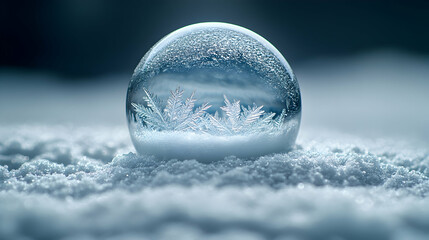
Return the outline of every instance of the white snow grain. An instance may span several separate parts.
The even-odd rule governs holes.
[[[0,129],[0,239],[244,239],[426,239],[429,234],[429,170],[429,155],[427,151],[382,139],[370,140],[331,133],[330,138],[311,138],[304,135],[294,150],[288,153],[261,157],[256,159],[240,159],[232,156],[212,163],[202,163],[195,160],[171,160],[165,161],[132,153],[126,129],[122,128],[99,128],[94,129],[53,126],[18,126]]]

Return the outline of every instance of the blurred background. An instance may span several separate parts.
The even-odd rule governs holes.
[[[66,80],[73,81],[91,76],[121,73],[130,74],[144,53],[163,36],[179,28],[193,23],[209,21],[220,21],[232,23],[248,28],[262,35],[281,51],[292,64],[299,64],[319,57],[343,57],[379,49],[396,49],[419,55],[429,55],[429,1],[423,1],[298,1],[274,1],[270,0],[258,1],[217,0],[147,1],[71,0],[59,1],[2,1],[0,8],[0,24],[2,30],[0,63],[4,66],[29,70],[46,71],[62,76]]]
[[[429,133],[429,23],[429,1],[275,1],[271,0],[257,1],[227,0],[138,1],[78,0],[50,1],[3,1],[0,6],[0,124],[97,124],[101,123],[126,126],[124,103],[128,81],[137,63],[150,48],[165,35],[181,27],[198,22],[217,21],[232,23],[245,27],[261,35],[273,44],[286,57],[296,74],[301,86],[303,105],[303,129],[320,128],[334,129],[348,133],[372,136],[390,136],[426,139]]]

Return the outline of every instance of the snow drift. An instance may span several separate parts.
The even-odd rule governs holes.
[[[195,160],[161,160],[129,153],[130,145],[126,129],[97,128],[90,131],[84,128],[27,126],[29,127],[1,128],[0,166],[0,236],[5,239],[169,239],[173,237],[187,239],[423,239],[429,235],[429,184],[428,177],[429,155],[427,151],[410,146],[405,143],[396,143],[383,140],[370,140],[331,133],[329,138],[303,136],[296,149],[288,153],[261,157],[255,160],[250,160],[230,157],[211,163],[202,163]]]
[[[303,100],[303,120],[296,146],[289,153],[268,155],[252,159],[236,157],[218,158],[209,163],[194,160],[160,159],[135,154],[126,127],[124,107],[127,79],[118,83],[102,81],[92,86],[78,86],[74,89],[37,80],[44,77],[0,74],[0,80],[13,79],[21,81],[0,81],[0,239],[221,239],[387,239],[429,239],[429,168],[428,129],[429,113],[426,105],[429,100],[427,59],[411,58],[405,55],[380,53],[343,61],[325,61],[295,69],[301,83]]]

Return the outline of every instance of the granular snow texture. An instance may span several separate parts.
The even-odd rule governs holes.
[[[355,239],[400,240],[429,239],[429,128],[428,93],[429,59],[390,52],[382,52],[341,60],[323,60],[294,68],[301,85],[303,108],[303,119],[296,146],[291,152],[248,159],[229,157],[208,163],[192,160],[159,160],[155,158],[136,155],[126,128],[124,107],[128,76],[104,77],[92,84],[86,83],[67,84],[48,76],[0,71],[0,240],[115,239],[222,239],[325,240]]]
[[[329,138],[311,137],[304,132],[295,149],[289,153],[266,156],[255,159],[239,159],[231,156],[212,163],[201,163],[195,160],[180,161],[176,160],[163,161],[150,157],[139,156],[132,152],[126,128],[41,127],[42,126],[18,126],[0,129],[0,239],[426,239],[429,235],[429,153],[425,150],[386,140],[371,140],[331,133]]]

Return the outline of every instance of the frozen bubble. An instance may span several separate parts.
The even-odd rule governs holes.
[[[262,37],[247,29],[235,25],[223,23],[199,23],[182,28],[166,36],[160,41],[145,55],[136,68],[129,85],[126,105],[130,134],[136,150],[140,153],[166,159],[172,158],[185,159],[195,158],[201,161],[212,161],[231,155],[239,157],[255,157],[271,153],[284,152],[290,149],[295,142],[300,124],[301,110],[300,90],[296,79],[288,63],[278,50]]]

